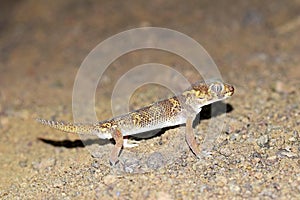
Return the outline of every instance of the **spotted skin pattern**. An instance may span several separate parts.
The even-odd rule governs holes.
[[[196,115],[200,112],[202,107],[215,102],[223,100],[233,95],[234,91],[234,87],[229,84],[223,83],[219,81],[210,81],[208,82],[197,82],[191,85],[191,87],[186,90],[180,95],[156,102],[150,105],[114,118],[92,124],[76,124],[52,121],[51,120],[37,119],[40,123],[62,131],[81,134],[95,134],[102,139],[114,139],[116,143],[110,155],[110,162],[113,166],[117,163],[119,154],[124,142],[123,137],[126,136],[161,128],[182,124],[186,124],[185,137],[187,143],[194,154],[199,158],[200,151],[195,139],[192,126],[193,121]]]

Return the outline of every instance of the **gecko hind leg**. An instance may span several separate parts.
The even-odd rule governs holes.
[[[194,154],[199,158],[200,158],[200,150],[195,138],[195,136],[193,130],[193,125],[192,127],[193,122],[193,118],[189,117],[188,116],[186,123],[185,138],[187,143]]]
[[[123,145],[123,137],[122,133],[118,130],[115,130],[113,134],[112,135],[113,139],[115,140],[115,144],[111,152],[110,157],[110,163],[113,167],[118,161],[118,158],[122,147]]]
[[[124,137],[123,141],[124,139],[123,146],[125,148],[131,148],[139,146],[140,141],[133,140],[129,140],[128,137],[129,136],[124,136]]]

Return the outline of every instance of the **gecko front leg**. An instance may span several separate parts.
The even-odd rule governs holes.
[[[195,135],[194,134],[192,125],[193,123],[193,118],[191,117],[187,117],[186,123],[185,138],[187,143],[194,154],[199,158],[200,154],[200,152],[199,148],[195,139]]]
[[[123,136],[121,132],[117,129],[113,132],[112,136],[115,141],[115,144],[112,151],[111,150],[110,159],[110,164],[113,166],[117,163],[121,148],[122,148],[123,144]]]

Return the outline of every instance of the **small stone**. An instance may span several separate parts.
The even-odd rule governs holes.
[[[216,180],[215,180],[218,186],[222,187],[226,185],[227,185],[227,178],[224,176],[219,175],[221,176],[216,176]]]
[[[99,169],[99,165],[100,166],[98,161],[96,160],[95,159],[91,165],[93,168],[98,169]]]
[[[281,81],[277,81],[275,87],[275,91],[279,93],[284,93],[286,90],[284,86],[285,84]]]
[[[264,176],[263,173],[259,172],[256,172],[254,175],[255,178],[259,180]]]
[[[299,134],[297,130],[294,130],[293,133],[293,137],[297,139],[299,138]]]
[[[230,140],[233,141],[238,140],[239,134],[235,134],[237,133],[233,134],[230,136]]]
[[[277,156],[292,158],[298,158],[298,154],[291,152],[288,151],[284,149],[279,150],[276,154],[279,155]]]
[[[275,88],[274,88],[277,93],[288,94],[288,93],[292,93],[296,90],[294,86],[291,86],[286,84],[281,81],[277,81],[275,84]]]
[[[261,147],[267,147],[269,142],[269,136],[267,135],[263,135],[257,139],[257,144]]]
[[[21,168],[27,167],[27,160],[23,160],[25,161],[21,161],[20,160],[19,165]]]
[[[108,175],[104,177],[103,176],[103,181],[105,185],[109,185],[117,181],[117,177],[113,175]]]
[[[162,154],[158,152],[154,152],[156,153],[151,154],[148,159],[147,162],[147,166],[152,169],[157,169],[161,168],[164,164],[164,158]]]
[[[53,183],[53,187],[57,188],[61,188],[65,183],[65,182],[59,179],[55,180]]]
[[[56,159],[54,158],[46,158],[44,159],[43,159],[39,162],[35,162],[37,161],[32,162],[32,165],[33,169],[37,170],[41,170],[48,169],[52,167],[56,164]]]
[[[125,172],[128,173],[135,173],[139,171],[140,164],[138,159],[136,158],[130,158],[132,159],[128,159],[123,162],[123,167]]]
[[[278,160],[277,156],[270,156],[272,157],[268,157],[266,160],[266,164],[271,166],[271,165],[275,164]]]
[[[225,132],[229,134],[233,133],[235,129],[236,128],[232,125],[227,125],[225,128]]]
[[[220,154],[225,156],[228,157],[232,154],[231,150],[228,148],[223,148],[220,150]]]
[[[51,167],[53,167],[56,163],[56,159],[54,158],[45,158],[47,159],[42,159],[40,165],[41,163],[42,168],[45,169]]]
[[[237,194],[238,193],[242,190],[241,189],[238,185],[234,184],[229,184],[229,187],[230,191]]]
[[[92,151],[92,155],[91,153],[92,158],[102,158],[103,154],[103,152],[95,151],[96,152]]]
[[[257,158],[261,159],[262,157],[260,153],[258,152],[254,152],[252,155],[253,158]]]
[[[296,142],[298,140],[294,137],[290,137],[288,140],[291,142]]]
[[[278,199],[277,195],[274,193],[274,191],[269,188],[266,188],[264,189],[258,194],[262,197],[268,197],[270,199]]]

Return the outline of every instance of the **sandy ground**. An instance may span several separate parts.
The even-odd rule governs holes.
[[[300,53],[300,0],[288,1],[273,0],[259,1],[186,1],[174,1],[168,3],[158,0],[146,2],[134,1],[121,2],[77,1],[1,1],[0,12],[0,135],[0,199],[207,199],[211,198],[228,199],[256,198],[265,199],[300,199],[300,107],[299,103],[300,75],[299,57]],[[131,153],[141,159],[145,155],[152,155],[151,160],[146,163],[148,169],[139,171],[139,165],[135,163],[126,163],[115,168],[109,166],[108,157],[112,144],[98,145],[96,141],[88,147],[83,144],[78,136],[59,132],[43,126],[35,122],[35,117],[72,121],[72,91],[75,77],[80,65],[89,52],[99,43],[109,37],[122,31],[143,26],[152,26],[170,28],[189,35],[205,47],[217,64],[224,80],[236,86],[236,92],[233,97],[225,102],[229,112],[203,118],[195,131],[203,133],[211,120],[225,118],[224,127],[215,143],[210,156],[197,160],[184,143],[181,126],[164,130],[160,136],[141,141],[139,148],[122,152],[123,159]],[[115,83],[127,71],[137,65],[150,62],[162,63],[175,68],[191,81],[199,79],[187,62],[177,56],[165,52],[148,50],[128,54],[121,57],[110,66],[98,88],[96,96],[96,110],[100,121],[111,117],[110,96]],[[140,88],[131,98],[132,108],[137,108],[169,95],[169,90],[153,86]],[[160,154],[149,154],[159,150],[169,156],[168,162],[162,164]],[[100,153],[92,155],[90,147],[100,148]],[[202,136],[197,134],[199,142]]]

